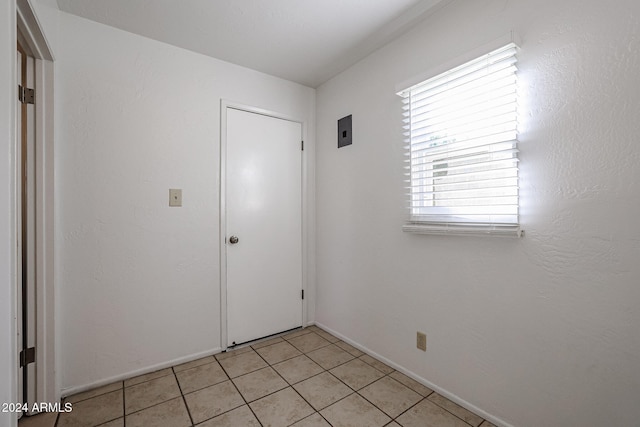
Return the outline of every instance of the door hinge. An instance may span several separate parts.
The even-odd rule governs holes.
[[[301,299],[304,300],[304,290],[301,290]]]
[[[26,88],[20,85],[19,84],[18,91],[18,98],[21,103],[26,104],[34,104],[35,102],[35,90],[30,88]]]
[[[304,151],[304,141],[301,141],[301,150]]]
[[[21,351],[19,355],[20,368],[21,367],[23,367],[35,362],[35,347],[31,347]]]

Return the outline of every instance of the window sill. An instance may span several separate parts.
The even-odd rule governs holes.
[[[443,235],[460,236],[483,236],[502,237],[519,238],[524,237],[524,230],[521,229],[519,224],[481,224],[459,223],[431,223],[409,222],[402,226],[403,232],[418,234]]]

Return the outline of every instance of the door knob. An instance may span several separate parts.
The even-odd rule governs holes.
[[[232,244],[236,244],[240,241],[239,240],[237,236],[232,236],[229,238],[229,242]]]

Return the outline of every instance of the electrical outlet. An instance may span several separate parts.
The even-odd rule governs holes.
[[[426,334],[421,332],[417,332],[417,348],[423,351],[426,351],[427,342],[426,338]]]

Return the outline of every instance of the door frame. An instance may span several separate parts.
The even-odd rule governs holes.
[[[227,317],[227,265],[226,242],[226,182],[227,112],[229,108],[293,122],[301,124],[303,142],[307,139],[307,130],[304,120],[284,114],[244,104],[221,99],[220,108],[220,167],[219,186],[220,208],[219,218],[220,260],[220,344],[222,351],[227,349],[228,328]],[[307,151],[301,150],[301,175],[302,197],[301,216],[302,280],[301,284],[305,297],[302,301],[302,327],[307,326],[308,312],[308,238],[308,199],[307,188],[308,178]]]
[[[39,402],[58,402],[60,398],[56,369],[54,274],[54,94],[54,57],[50,46],[40,25],[32,5],[28,0],[16,0],[16,37],[29,52],[34,61],[35,108],[34,113],[35,149],[34,153],[35,207],[33,214],[35,221],[35,325],[35,357],[36,375],[35,400],[29,404]],[[16,175],[21,159],[19,145],[16,144],[13,157],[16,180],[14,184],[14,201],[20,189],[20,181]],[[19,233],[17,218],[21,213],[21,208],[14,203],[13,213],[15,232]],[[15,269],[20,269],[22,255],[16,252]],[[15,144],[20,143],[16,137]],[[22,285],[16,282],[16,287]]]

